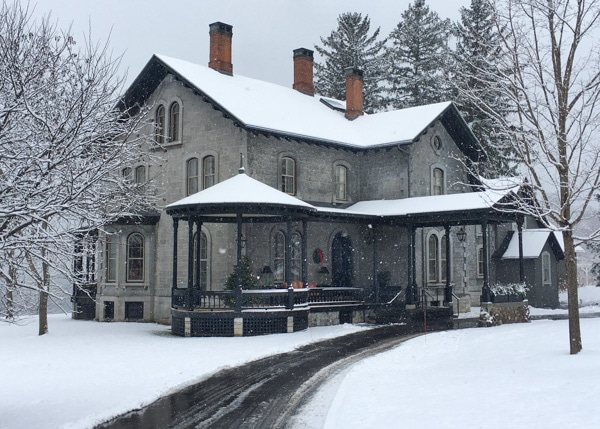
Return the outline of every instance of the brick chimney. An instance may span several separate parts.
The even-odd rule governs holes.
[[[307,95],[314,96],[313,69],[313,51],[305,48],[298,48],[293,51],[294,69],[294,79],[293,88]]]
[[[209,61],[208,66],[224,74],[233,75],[232,56],[232,26],[220,22],[216,22],[209,25],[210,44]]]
[[[352,120],[363,114],[363,71],[353,67],[345,69],[346,83],[346,108],[345,115],[347,119]]]

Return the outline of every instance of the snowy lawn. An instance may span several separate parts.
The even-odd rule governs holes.
[[[168,393],[201,380],[222,368],[239,365],[266,356],[291,350],[311,342],[346,334],[367,328],[352,325],[312,328],[298,333],[239,338],[184,338],[171,335],[169,327],[155,324],[131,323],[103,323],[73,320],[63,315],[52,315],[49,321],[50,334],[41,337],[37,336],[37,318],[24,319],[22,327],[0,322],[0,428],[87,428],[122,413],[148,404]]]
[[[573,357],[568,354],[568,322],[543,320],[530,323],[436,333],[410,340],[390,351],[364,360],[339,374],[323,386],[295,420],[295,428],[411,428],[432,429],[509,428],[513,429],[600,428],[600,319],[581,319],[583,351]]]

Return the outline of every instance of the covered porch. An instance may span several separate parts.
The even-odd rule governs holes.
[[[446,238],[452,234],[459,239],[466,225],[481,225],[484,243],[484,274],[481,300],[490,301],[488,226],[495,223],[516,222],[521,236],[523,220],[505,207],[516,197],[513,192],[478,192],[438,196],[438,204],[431,206],[433,196],[401,200],[361,202],[346,209],[331,209],[314,206],[248,177],[242,168],[237,176],[169,205],[166,210],[173,219],[173,264],[171,298],[172,332],[178,335],[193,336],[245,336],[299,331],[324,319],[327,324],[336,323],[377,322],[381,310],[389,312],[391,307],[399,319],[402,312],[434,307],[452,309],[458,297],[453,290],[451,264],[446,264],[445,285],[418,285],[416,241],[417,229],[443,228]],[[308,281],[307,273],[309,224],[315,222],[368,225],[372,232],[372,282],[358,287],[317,287]],[[243,224],[282,223],[285,227],[285,288],[243,289],[242,280]],[[213,291],[201,290],[199,286],[199,265],[194,263],[194,255],[199,253],[199,240],[193,240],[205,223],[226,223],[235,225],[236,236],[237,286],[233,290]],[[382,227],[391,227],[409,236],[402,259],[406,265],[407,281],[403,288],[385,289],[377,280],[380,269],[379,265],[378,232]],[[178,237],[181,222],[187,225],[187,257],[187,288],[178,287]],[[292,222],[302,227],[301,257],[302,265],[300,282],[292,279]],[[450,255],[450,240],[445,240],[445,254]]]

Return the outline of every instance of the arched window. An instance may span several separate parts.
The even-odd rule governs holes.
[[[144,282],[144,237],[139,233],[132,233],[127,240],[127,256],[126,260],[127,272],[127,282]]]
[[[439,261],[438,257],[439,253],[439,244],[437,236],[432,234],[428,240],[428,282],[438,282],[438,265]]]
[[[274,274],[274,281],[280,283],[284,281],[285,277],[285,237],[283,232],[279,231],[274,235],[273,250]]]
[[[296,195],[296,178],[295,163],[294,159],[287,157],[281,158],[281,191],[291,195]]]
[[[198,167],[198,158],[192,158],[187,161],[186,169],[187,175],[186,195],[190,195],[198,192],[198,174],[199,176]]]
[[[542,254],[542,284],[547,286],[551,285],[552,280],[551,279],[551,261],[550,254],[546,251],[545,250]]]
[[[199,253],[199,258],[198,255],[198,242],[197,244],[198,237],[198,233],[194,233],[194,260],[193,281],[194,285],[202,290],[207,290],[208,286],[208,242],[206,234],[202,230],[200,234]],[[199,272],[200,276],[197,280],[197,267],[199,263]]]
[[[155,137],[156,143],[160,144],[164,144],[165,121],[165,109],[162,104],[157,107],[155,118]]]
[[[179,135],[180,117],[180,107],[178,102],[173,102],[170,107],[169,112],[169,142],[174,142],[179,141],[180,137]]]
[[[438,168],[434,168],[432,172],[432,195],[444,195],[444,173],[442,169]]]
[[[117,260],[118,244],[117,237],[108,236],[106,240],[106,282],[115,282],[117,279]]]
[[[133,178],[133,171],[131,167],[127,167],[122,170],[122,175],[127,182],[132,182]]]
[[[440,242],[440,273],[439,277],[442,281],[446,281],[447,258],[446,249],[446,237],[445,235],[441,237]]]
[[[203,158],[203,189],[207,189],[215,184],[216,175],[215,160],[215,156],[210,155]]]
[[[347,168],[342,165],[335,165],[335,197],[337,200],[346,201],[347,199]]]
[[[146,170],[145,166],[137,166],[135,170],[135,183],[140,184],[142,184],[146,182]]]

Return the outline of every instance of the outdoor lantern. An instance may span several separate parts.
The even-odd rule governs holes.
[[[271,274],[273,273],[270,267],[271,266],[265,265],[267,266],[264,266],[261,272],[261,273],[264,277],[264,285],[265,287],[269,286],[270,280],[269,282]]]
[[[458,237],[459,242],[464,242],[466,238],[466,233],[464,227],[461,227],[459,231],[456,233],[457,239]]]
[[[325,266],[321,266],[319,270],[318,271],[319,274],[321,274],[321,285],[324,285],[326,282],[326,277],[329,273],[328,268]]]

